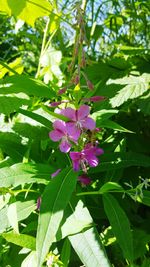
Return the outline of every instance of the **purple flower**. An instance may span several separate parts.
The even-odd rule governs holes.
[[[102,149],[97,147],[98,146],[94,146],[90,143],[85,146],[85,148],[80,152],[70,152],[70,156],[71,158],[73,163],[73,167],[74,171],[79,171],[81,167],[84,172],[87,172],[87,165],[89,165],[91,167],[96,167],[98,165],[99,161],[97,157],[98,156],[104,153]]]
[[[66,127],[68,134],[72,136],[77,140],[79,137],[81,133],[82,128],[92,130],[96,127],[96,123],[95,122],[92,118],[88,117],[88,116],[90,112],[89,106],[85,105],[83,105],[77,110],[75,110],[71,108],[62,109],[61,114],[69,118],[70,120],[70,121],[66,123]]]
[[[51,178],[53,178],[59,174],[61,170],[62,169],[59,169],[57,170],[53,173],[51,174]]]
[[[86,175],[87,174],[82,174],[82,175],[78,177],[78,181],[81,182],[82,186],[86,186],[90,184],[91,182],[91,178]]]
[[[59,146],[60,150],[65,153],[69,152],[72,145],[71,145],[70,141],[76,142],[77,139],[73,136],[73,138],[71,135],[69,136],[66,130],[66,124],[65,122],[60,120],[56,120],[53,124],[54,130],[53,130],[49,133],[49,137],[55,142],[62,140],[61,141],[61,142]]]

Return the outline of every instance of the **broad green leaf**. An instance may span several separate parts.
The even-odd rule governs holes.
[[[104,251],[104,249],[99,236],[95,228],[93,227],[89,229],[78,234],[74,235],[68,237],[70,241],[72,246],[78,255],[83,264],[87,267],[110,267],[110,265],[106,255]]]
[[[31,201],[20,202],[20,201],[15,202],[15,203],[17,210],[17,215],[18,221],[21,221],[27,218],[36,208],[36,206],[35,201],[31,200]],[[8,219],[7,215],[8,211],[8,207],[7,206],[0,210],[0,233],[4,232],[7,228],[11,226]],[[13,203],[9,205],[13,205]]]
[[[115,198],[110,194],[104,194],[103,196],[104,208],[109,221],[112,228],[112,230],[123,252],[124,256],[127,260],[132,262],[133,260],[133,243],[129,220],[124,211],[120,206]]]
[[[126,168],[132,166],[138,166],[149,167],[150,165],[150,159],[149,157],[139,153],[129,152],[123,153],[125,152],[116,152],[112,153],[107,153],[103,155],[100,157],[101,161],[98,167],[89,169],[89,173],[96,173],[105,171],[118,169],[122,168]]]
[[[9,233],[4,233],[3,232],[2,237],[6,239],[7,241],[22,247],[32,249],[30,250],[35,250],[35,238],[31,236],[23,234],[19,234],[14,232],[7,232]]]
[[[124,189],[122,188],[123,187],[118,184],[119,183],[112,182],[108,182],[106,183],[99,189],[99,193],[103,194],[103,193],[111,191],[119,191],[124,192]]]
[[[44,0],[10,0],[0,0],[0,11],[5,12],[10,16],[12,15],[20,19],[21,19],[33,27],[34,27],[35,20],[39,17],[48,16],[52,10],[52,6],[51,5],[48,1]]]
[[[1,113],[8,115],[11,113],[18,111],[18,109],[24,105],[30,105],[30,100],[20,97],[14,96],[16,95],[8,96],[9,95],[5,96],[4,96],[0,95],[0,114]],[[1,87],[0,89],[0,93],[1,95]]]
[[[37,256],[36,251],[34,251],[30,252],[30,253],[24,260],[21,265],[21,267],[36,267],[37,265]]]
[[[0,187],[16,187],[19,185],[27,184],[32,183],[40,183],[47,184],[50,179],[50,174],[54,172],[54,170],[51,166],[43,164],[23,163],[19,163],[14,165],[13,165],[10,167],[5,167],[0,169]]]
[[[61,221],[63,217],[63,212],[67,205],[73,191],[75,187],[77,179],[77,174],[73,172],[73,170],[69,168],[68,168],[63,171],[50,182],[47,186],[44,192],[42,199],[38,224],[37,237],[37,243],[38,263],[38,267],[40,267],[42,264],[49,249],[51,245],[54,241],[55,240],[55,236],[59,228]]]
[[[62,220],[62,225],[59,229],[56,236],[56,240],[59,240],[67,236],[75,234],[80,232],[86,228],[90,228],[93,223],[93,221],[91,217],[87,208],[83,206],[85,205],[84,204],[80,199],[74,208],[74,206],[71,201],[69,203],[66,209],[66,213],[71,215],[66,217],[64,212],[64,223]]]
[[[115,86],[115,84],[123,85],[123,88],[117,92],[117,93],[114,97],[110,99],[110,103],[112,106],[113,107],[117,107],[121,105],[128,100],[136,98],[144,94],[149,88],[150,78],[150,74],[146,73],[143,74],[143,75],[136,77],[138,76],[125,77],[121,79],[111,80],[110,79],[108,84],[113,84],[114,88]]]
[[[23,93],[30,96],[43,97],[50,98],[55,96],[54,92],[47,86],[41,81],[30,77],[26,75],[14,75],[10,77],[7,77],[0,82],[0,94],[5,94],[3,95],[10,94],[14,94]]]

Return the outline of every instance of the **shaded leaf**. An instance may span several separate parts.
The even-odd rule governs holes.
[[[133,258],[133,242],[132,237],[129,220],[128,219],[124,211],[120,206],[115,198],[110,194],[104,194],[103,196],[104,208],[109,221],[112,228],[112,230],[123,252],[125,258],[130,261],[132,262]]]

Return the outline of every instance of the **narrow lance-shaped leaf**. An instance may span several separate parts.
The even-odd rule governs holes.
[[[38,263],[38,267],[42,267],[41,266],[44,261],[50,247],[53,242],[54,242],[56,234],[60,225],[61,221],[63,217],[63,212],[66,207],[69,200],[75,187],[77,179],[77,174],[73,172],[74,171],[69,168],[67,168],[56,177],[52,180],[52,182],[48,184],[43,195],[38,224],[37,237],[37,244]]]
[[[129,221],[124,211],[120,206],[115,198],[110,194],[104,194],[103,196],[104,208],[107,216],[112,228],[113,232],[116,237],[119,244],[123,252],[124,256],[128,261],[132,262],[133,258],[133,243],[131,230]]]

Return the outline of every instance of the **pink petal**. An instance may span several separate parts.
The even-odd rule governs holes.
[[[98,156],[104,153],[104,150],[100,148],[96,148],[95,155]]]
[[[78,160],[74,160],[76,161],[73,161],[73,167],[74,171],[79,171],[80,169],[80,162]]]
[[[63,109],[61,112],[61,114],[65,116],[71,120],[72,121],[76,121],[76,111],[74,109],[70,108],[65,108],[67,109]]]
[[[67,122],[66,125],[66,130],[68,134],[71,139],[78,140],[79,137],[81,133],[80,129],[77,127],[75,122]]]
[[[65,122],[60,120],[56,120],[53,124],[54,129],[58,130],[65,134],[66,132],[66,126]]]
[[[84,121],[81,121],[82,127],[86,129],[92,130],[95,129],[96,125],[95,121],[91,118],[88,117],[87,119],[86,117]]]
[[[66,153],[68,153],[69,152],[71,148],[71,144],[66,140],[62,140],[62,141],[59,146],[59,147],[61,151],[61,152]]]
[[[55,142],[59,141],[64,135],[64,133],[58,130],[54,130],[50,132],[49,135],[50,139],[54,141]]]
[[[78,120],[81,120],[88,116],[90,112],[89,106],[85,105],[82,105],[77,112],[78,118]]]

